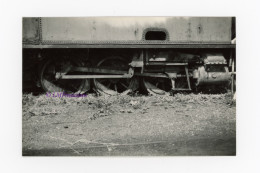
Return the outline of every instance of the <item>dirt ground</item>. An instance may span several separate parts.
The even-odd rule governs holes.
[[[207,155],[236,155],[236,104],[232,102],[230,94],[207,95],[205,94],[177,94],[174,96],[98,96],[91,94],[81,98],[59,98],[47,97],[46,95],[34,96],[31,94],[23,94],[23,105],[22,140],[23,156],[30,156],[50,155],[55,156],[140,156]]]

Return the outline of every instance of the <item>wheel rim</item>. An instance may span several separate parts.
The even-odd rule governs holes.
[[[109,78],[104,78],[102,79],[94,79],[94,86],[98,93],[102,94],[113,95],[122,94],[126,94],[132,91],[131,83],[132,83],[131,79],[119,78],[115,79]],[[123,58],[114,56],[116,57],[109,57],[102,60],[97,64],[97,67],[120,67],[121,70],[127,71],[129,67],[128,68],[128,64]]]
[[[63,71],[71,65],[82,65],[82,64],[78,59],[77,63],[74,59],[73,61],[69,59],[51,59],[46,62],[43,66],[40,71],[40,82],[43,89],[47,92],[58,92],[71,93],[82,94],[89,90],[90,89],[89,80],[83,79],[55,79],[55,76],[56,72],[61,72]],[[66,73],[70,75],[77,74],[81,74],[77,72],[68,72],[70,73]]]
[[[147,77],[148,78],[143,78],[142,82],[145,89],[149,94],[156,95],[170,95],[171,87],[172,89],[171,80],[169,79],[163,78]]]

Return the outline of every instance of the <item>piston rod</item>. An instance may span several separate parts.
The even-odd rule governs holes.
[[[101,78],[130,78],[133,76],[127,75],[61,75],[59,79],[92,79],[96,78],[94,79]]]

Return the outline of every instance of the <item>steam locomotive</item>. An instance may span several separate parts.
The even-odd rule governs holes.
[[[61,92],[82,94],[92,89],[101,94],[115,95],[118,94],[126,94],[140,89],[145,92],[156,95],[165,95],[171,92],[196,90],[201,87],[203,88],[216,87],[225,87],[234,86],[235,62],[235,17],[49,17],[31,17],[29,18],[23,18],[23,86],[25,86],[26,81],[34,79],[36,85],[48,92]]]

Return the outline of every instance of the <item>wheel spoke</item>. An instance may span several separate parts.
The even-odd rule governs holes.
[[[109,82],[107,86],[107,88],[111,88],[110,87],[112,83],[113,82]]]
[[[125,89],[129,88],[122,82],[119,82],[119,84],[121,84]]]
[[[118,85],[114,84],[114,88],[117,93],[117,86]]]

